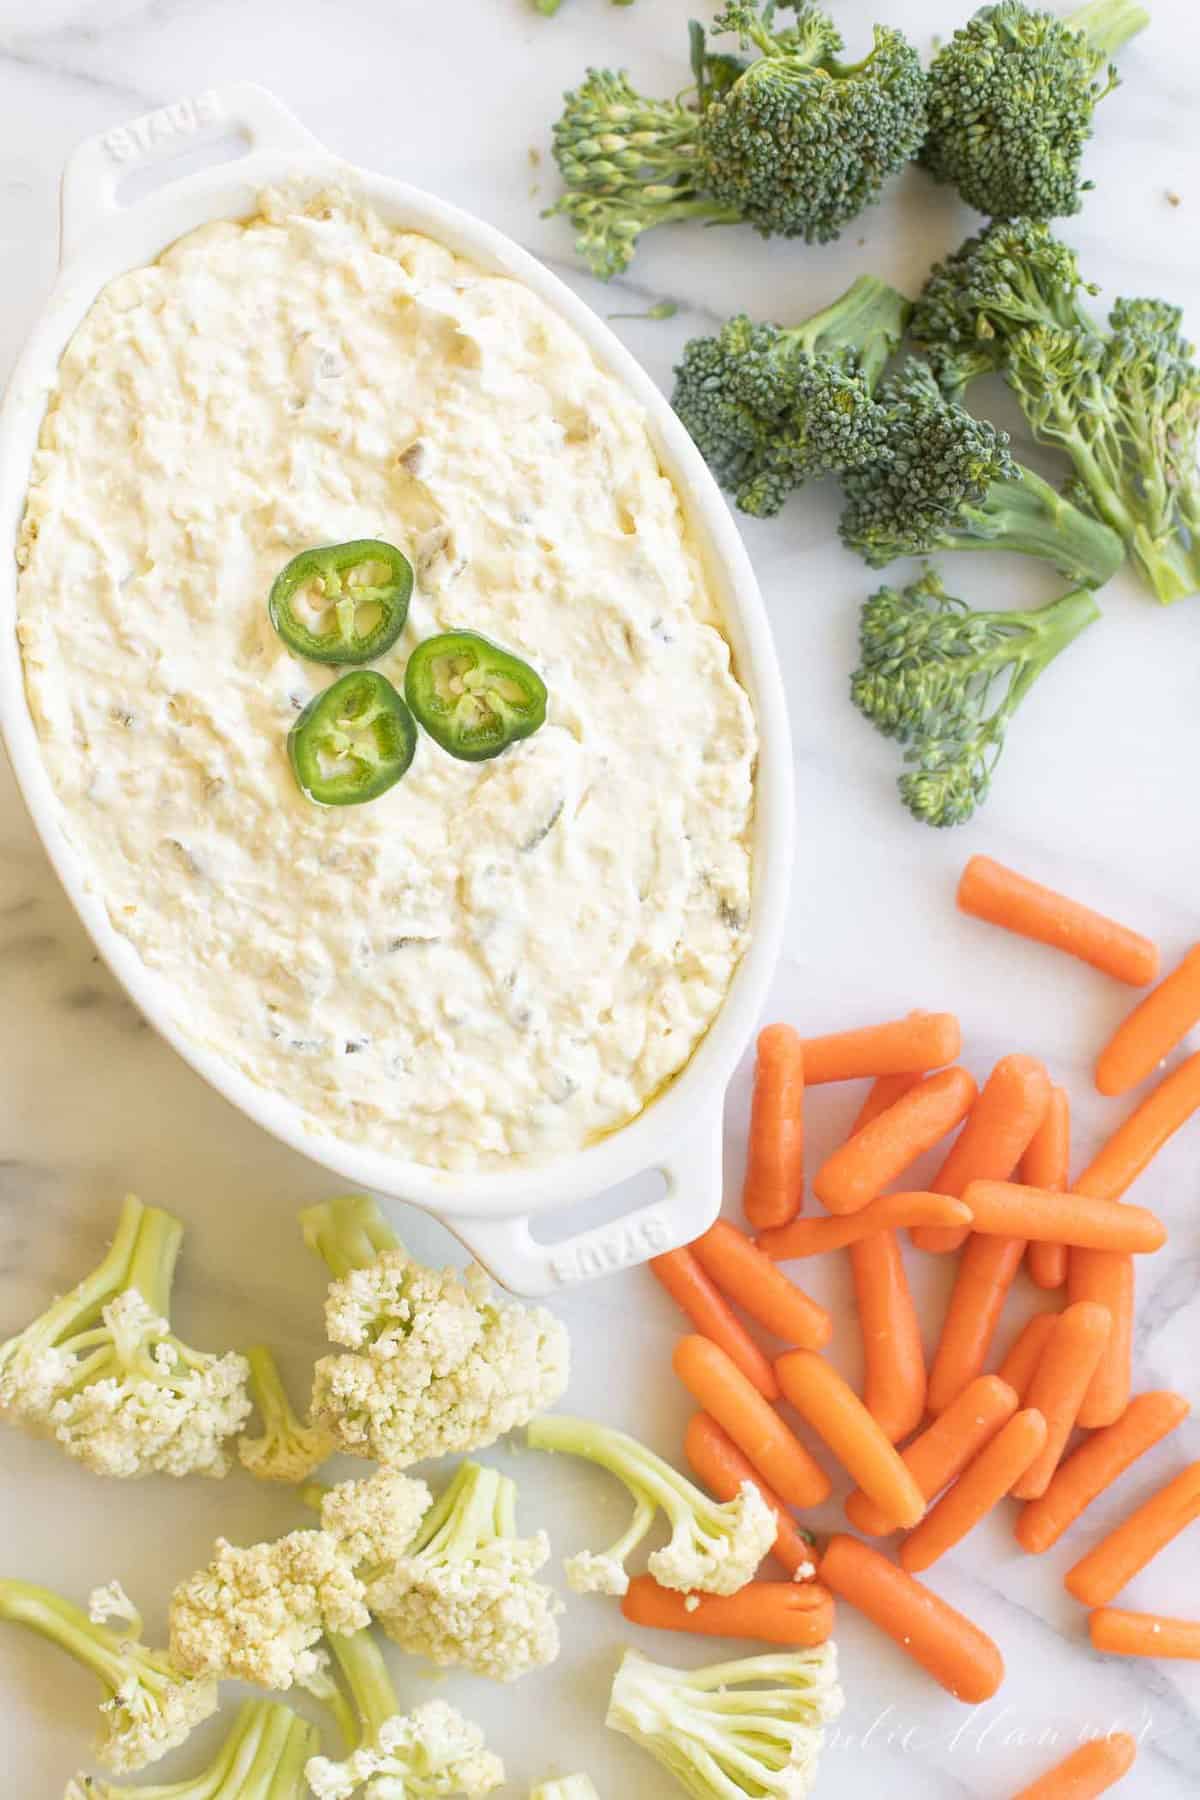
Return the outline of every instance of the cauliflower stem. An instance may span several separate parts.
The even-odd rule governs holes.
[[[238,1456],[244,1467],[258,1479],[286,1483],[305,1483],[333,1453],[336,1446],[333,1434],[320,1425],[305,1424],[295,1413],[274,1356],[266,1346],[255,1345],[246,1352],[251,1396],[264,1428],[261,1437],[242,1436],[238,1442]]]
[[[585,1774],[575,1774],[541,1783],[532,1790],[528,1800],[601,1800],[598,1792],[590,1777]]]
[[[263,1700],[243,1703],[214,1762],[197,1776],[168,1784],[132,1787],[119,1786],[94,1777],[80,1776],[69,1784],[63,1800],[303,1800],[308,1791],[304,1776],[305,1765],[318,1753],[320,1739],[316,1728],[280,1703]]]

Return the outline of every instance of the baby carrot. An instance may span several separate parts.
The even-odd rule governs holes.
[[[1006,1180],[1012,1175],[1045,1116],[1052,1088],[1044,1067],[1037,1059],[1024,1055],[1010,1055],[998,1060],[940,1169],[929,1185],[934,1189],[964,1200],[967,1184],[980,1179]],[[968,1234],[965,1227],[944,1231],[926,1227],[913,1233],[913,1242],[923,1250],[947,1252],[961,1248]]]
[[[813,1191],[831,1213],[843,1214],[857,1211],[870,1202],[919,1155],[928,1150],[959,1123],[975,1099],[976,1085],[966,1070],[955,1067],[930,1076],[873,1119],[826,1159],[813,1182]]]
[[[879,1075],[873,1082],[855,1119],[848,1134],[852,1136],[889,1108],[906,1093],[919,1084],[922,1078],[921,1074],[916,1072]]]
[[[660,1587],[650,1575],[633,1576],[620,1607],[625,1618],[638,1625],[711,1636],[744,1638],[797,1647],[812,1647],[825,1643],[833,1632],[834,1602],[830,1591],[817,1581],[752,1581],[733,1594],[724,1596],[694,1595]]]
[[[927,1374],[919,1320],[895,1231],[882,1231],[855,1244],[850,1252],[858,1318],[864,1353],[864,1397],[867,1408],[884,1433],[893,1443],[908,1436],[920,1425],[925,1409]]]
[[[1112,1135],[1075,1184],[1075,1192],[1115,1200],[1120,1199],[1168,1140],[1200,1106],[1200,1051],[1182,1063],[1157,1085]]]
[[[1136,1740],[1127,1733],[1113,1733],[1103,1738],[1089,1741],[1037,1780],[1020,1791],[1013,1800],[1095,1800],[1123,1778],[1133,1765],[1137,1751]]]
[[[831,1340],[833,1327],[830,1314],[790,1281],[758,1247],[726,1220],[719,1220],[689,1247],[708,1277],[760,1324],[789,1344],[821,1349]]]
[[[921,1190],[881,1195],[853,1214],[796,1220],[781,1229],[759,1233],[756,1240],[761,1250],[775,1261],[801,1258],[850,1247],[882,1231],[921,1225],[957,1226],[970,1224],[970,1211],[962,1202],[947,1196]]]
[[[1043,1496],[1024,1506],[1015,1529],[1016,1539],[1027,1552],[1038,1554],[1052,1547],[1085,1509],[1142,1455],[1172,1432],[1190,1412],[1189,1404],[1182,1396],[1168,1391],[1154,1391],[1133,1398],[1117,1422],[1093,1433],[1060,1464]]]
[[[1018,1174],[1021,1183],[1050,1192],[1060,1192],[1069,1186],[1070,1128],[1070,1109],[1068,1096],[1061,1086],[1053,1085],[1043,1121],[1030,1143],[1020,1163]],[[1046,1290],[1062,1287],[1066,1281],[1068,1254],[1066,1246],[1060,1243],[1031,1242],[1027,1252],[1027,1266],[1033,1282]]]
[[[1019,1402],[1015,1391],[995,1375],[986,1375],[970,1383],[950,1406],[904,1449],[901,1456],[926,1500],[931,1500],[964,1469],[1015,1413]],[[896,1529],[896,1522],[884,1513],[858,1489],[845,1502],[846,1519],[865,1535],[880,1536]]]
[[[685,1433],[684,1448],[689,1464],[702,1482],[722,1502],[734,1499],[747,1481],[753,1484],[776,1515],[777,1533],[772,1552],[778,1562],[792,1575],[815,1561],[815,1554],[811,1540],[796,1524],[782,1501],[757,1473],[725,1432],[707,1413],[699,1412],[692,1416]]]
[[[961,1256],[939,1343],[930,1369],[927,1405],[937,1415],[984,1369],[1004,1304],[1023,1257],[1026,1242],[1022,1238],[971,1236]]]
[[[1110,1097],[1121,1095],[1145,1079],[1200,1021],[1200,945],[1195,945],[1166,979],[1129,1013],[1102,1050],[1096,1064],[1095,1079],[1099,1093]]]
[[[800,1211],[803,1197],[803,1102],[805,1079],[802,1040],[790,1025],[774,1024],[759,1033],[751,1111],[747,1166],[742,1194],[743,1210],[755,1229],[785,1225]]]
[[[1200,1660],[1200,1620],[1190,1620],[1102,1607],[1089,1615],[1089,1632],[1093,1648],[1109,1654],[1173,1659]]]
[[[779,1391],[770,1360],[744,1329],[710,1278],[690,1250],[685,1248],[666,1253],[651,1259],[649,1266],[656,1277],[701,1334],[719,1344],[764,1397],[769,1400],[777,1399]]]
[[[672,1362],[676,1373],[701,1406],[721,1425],[752,1465],[789,1505],[804,1508],[821,1504],[831,1493],[831,1484],[824,1471],[723,1350],[702,1336],[690,1335],[678,1341]]]
[[[968,1704],[979,1704],[993,1697],[1004,1677],[1004,1663],[996,1644],[968,1619],[874,1549],[845,1534],[831,1536],[818,1568],[818,1579],[835,1594],[864,1614],[955,1697]]]
[[[1091,1301],[1106,1307],[1113,1322],[1109,1340],[1080,1411],[1078,1423],[1085,1429],[1099,1429],[1116,1421],[1128,1403],[1132,1382],[1132,1350],[1135,1298],[1135,1269],[1133,1255],[1077,1248],[1070,1251],[1068,1267],[1068,1296],[1071,1302]]]
[[[902,1525],[913,1526],[925,1511],[925,1498],[896,1450],[851,1387],[824,1357],[806,1350],[794,1350],[776,1359],[776,1374],[784,1394],[870,1498]]]
[[[1029,1319],[1004,1357],[997,1372],[1000,1379],[1012,1387],[1021,1400],[1025,1399],[1029,1385],[1058,1315],[1047,1310]]]
[[[1042,1412],[1047,1427],[1043,1449],[1012,1489],[1015,1498],[1032,1501],[1044,1494],[1060,1462],[1086,1391],[1111,1331],[1111,1318],[1105,1309],[1090,1302],[1071,1304],[1057,1317],[1025,1396],[1029,1406]]]
[[[961,1033],[957,1017],[948,1013],[916,1012],[903,1019],[804,1040],[805,1076],[809,1086],[857,1078],[922,1073],[948,1065],[958,1057],[961,1049]]]
[[[921,1573],[956,1545],[1011,1491],[1046,1445],[1046,1420],[1035,1408],[1015,1413],[900,1545],[899,1562],[911,1574]]]
[[[1066,952],[1132,986],[1150,986],[1158,977],[1159,951],[1151,941],[1091,909],[1029,879],[985,856],[975,856],[966,864],[956,895],[959,909],[999,927]]]
[[[969,1184],[963,1197],[972,1214],[972,1230],[978,1234],[1062,1242],[1087,1249],[1144,1254],[1156,1252],[1166,1241],[1166,1231],[1158,1217],[1146,1208],[1076,1193],[1052,1193],[1010,1182],[978,1180]]]
[[[1069,1592],[1088,1608],[1107,1605],[1131,1579],[1200,1514],[1200,1461],[1189,1466],[1135,1511],[1068,1571],[1064,1581]]]

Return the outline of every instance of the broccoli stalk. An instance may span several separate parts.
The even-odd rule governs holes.
[[[836,61],[842,42],[829,17],[809,0],[797,7],[795,25],[775,31],[768,8],[743,0],[718,15],[713,30],[736,32],[761,53],[743,69],[732,57],[711,56],[692,36],[696,91],[677,100],[645,99],[620,72],[590,69],[582,86],[566,95],[565,110],[554,128],[554,153],[568,190],[550,211],[568,215],[577,231],[577,249],[597,275],[607,278],[627,267],[641,233],[658,225],[691,218],[717,224],[746,220],[762,232],[825,242],[880,193],[884,180],[914,155],[925,130],[924,77],[915,51],[898,31],[876,26],[873,51],[851,66]]]
[[[694,1800],[728,1800],[729,1795],[753,1794],[763,1800],[790,1800],[811,1790],[824,1737],[824,1725],[840,1714],[843,1696],[837,1684],[836,1649],[831,1642],[818,1649],[763,1655],[687,1671],[656,1663],[634,1651],[626,1652],[614,1680],[606,1723],[610,1728],[630,1737],[667,1769]]]
[[[1012,716],[1044,670],[1100,613],[1091,591],[1079,588],[1034,611],[976,612],[946,593],[934,571],[929,571],[903,591],[883,587],[865,603],[860,622],[861,663],[851,680],[852,702],[878,730],[906,747],[905,760],[915,766],[898,781],[902,799],[916,819],[938,827],[964,823],[987,796]]]
[[[251,1394],[263,1425],[263,1436],[253,1438],[243,1434],[238,1443],[238,1455],[245,1469],[261,1480],[294,1483],[304,1482],[332,1455],[336,1446],[332,1433],[320,1425],[305,1424],[295,1413],[274,1356],[266,1346],[255,1345],[246,1352]]]
[[[674,407],[721,484],[734,493],[738,507],[759,517],[777,513],[790,492],[819,475],[861,465],[880,454],[883,434],[877,411],[868,404],[887,361],[902,339],[912,307],[903,295],[874,277],[862,276],[830,306],[796,327],[755,324],[742,314],[728,321],[717,337],[691,339],[675,372]]]
[[[121,1633],[93,1620],[72,1603],[46,1589],[18,1580],[0,1580],[0,1620],[25,1627],[60,1647],[97,1678],[109,1697],[100,1705],[106,1723],[96,1751],[100,1760],[115,1773],[132,1773],[156,1761],[185,1742],[192,1729],[218,1710],[218,1693],[215,1681],[191,1679],[180,1672],[165,1653],[152,1650],[140,1643],[140,1620],[126,1602],[127,1629]],[[121,1609],[112,1604],[112,1590],[96,1595],[110,1614]]]
[[[63,1800],[302,1800],[308,1791],[304,1777],[305,1764],[318,1752],[320,1740],[316,1728],[280,1703],[262,1700],[246,1702],[240,1707],[231,1730],[213,1763],[198,1776],[168,1784],[131,1788],[90,1777],[80,1777],[69,1784]]]
[[[369,1793],[404,1795],[405,1800],[433,1800],[433,1796],[461,1796],[476,1800],[504,1782],[501,1760],[484,1748],[482,1733],[443,1700],[427,1701],[408,1715],[402,1715],[386,1664],[372,1635],[365,1631],[348,1637],[331,1635],[329,1644],[349,1697],[333,1703],[352,1753],[341,1763],[317,1756],[308,1762],[306,1776],[315,1800],[346,1800],[366,1783]]]
[[[532,1449],[576,1455],[601,1465],[625,1485],[635,1501],[635,1514],[628,1529],[603,1553],[580,1553],[566,1561],[567,1580],[575,1591],[624,1594],[630,1584],[624,1561],[649,1532],[656,1512],[662,1510],[672,1527],[669,1543],[651,1554],[647,1567],[661,1585],[679,1590],[729,1594],[746,1584],[775,1540],[776,1518],[754,1485],[746,1482],[735,1500],[718,1504],[670,1466],[631,1437],[594,1422],[565,1415],[548,1415],[532,1421],[526,1437]]]
[[[97,1269],[0,1350],[0,1409],[28,1427],[50,1430],[67,1452],[98,1473],[124,1478],[154,1472],[224,1476],[230,1465],[224,1442],[239,1430],[249,1411],[246,1360],[234,1354],[219,1356],[193,1349],[173,1335],[168,1321],[175,1268],[182,1240],[182,1226],[173,1216],[130,1197],[124,1203],[112,1247]]]

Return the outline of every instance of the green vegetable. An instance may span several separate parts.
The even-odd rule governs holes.
[[[93,1598],[93,1612],[123,1617],[127,1627],[119,1632],[91,1619],[72,1603],[45,1589],[20,1580],[0,1580],[0,1621],[20,1625],[57,1645],[96,1677],[109,1697],[100,1705],[105,1723],[95,1754],[114,1773],[135,1773],[184,1743],[193,1728],[218,1710],[218,1693],[215,1681],[190,1679],[179,1672],[164,1653],[150,1650],[140,1642],[141,1620],[117,1587],[100,1591]]]
[[[423,640],[410,656],[405,675],[405,695],[414,717],[444,750],[459,760],[480,761],[496,757],[512,743],[534,734],[545,721],[548,693],[539,675],[523,660],[477,633],[460,629]]]
[[[91,1777],[80,1777],[69,1784],[63,1800],[303,1800],[309,1791],[304,1777],[305,1764],[318,1752],[320,1741],[317,1729],[281,1703],[261,1700],[246,1702],[239,1708],[232,1728],[212,1764],[197,1776],[163,1785],[124,1787]]]
[[[887,424],[886,454],[873,464],[846,472],[842,479],[846,502],[840,527],[844,542],[877,568],[903,555],[921,555],[937,550],[1004,550],[1046,558],[1077,584],[1101,585],[1112,575],[1124,556],[1120,539],[1094,516],[1084,512],[1008,454],[1006,434],[943,397],[927,367],[911,360],[900,374],[882,385],[879,398]]]
[[[734,33],[760,53],[743,70],[736,58],[711,57],[693,33],[694,94],[675,100],[645,99],[621,72],[591,69],[581,87],[570,93],[554,132],[554,153],[568,190],[551,211],[568,215],[577,232],[577,249],[597,275],[610,277],[627,267],[642,231],[684,218],[716,223],[746,220],[762,233],[825,242],[878,196],[885,180],[915,154],[925,131],[925,80],[916,52],[899,31],[876,25],[872,52],[855,65],[838,61],[843,42],[829,17],[811,0],[796,6],[794,24],[774,29],[772,6],[734,0],[714,20],[713,31]]]
[[[250,1473],[263,1480],[297,1483],[306,1481],[333,1453],[336,1444],[331,1434],[322,1427],[305,1423],[296,1415],[273,1355],[265,1346],[257,1345],[247,1350],[251,1394],[263,1426],[263,1435],[254,1439],[243,1434],[238,1443],[239,1460]]]
[[[357,670],[338,679],[309,702],[292,728],[288,740],[288,753],[298,785],[313,803],[328,806],[356,805],[375,799],[396,784],[408,770],[416,750],[416,726],[404,699],[386,678],[374,670]]]
[[[610,1728],[630,1737],[667,1769],[694,1800],[738,1800],[795,1800],[811,1791],[824,1738],[824,1725],[839,1715],[844,1700],[838,1684],[835,1646],[828,1644],[817,1649],[762,1655],[693,1670],[681,1670],[657,1663],[631,1650],[626,1653],[615,1676],[606,1723]]]
[[[1119,84],[1110,56],[1149,23],[1149,14],[1132,0],[1094,0],[1068,19],[1027,7],[1021,0],[1004,0],[984,7],[936,54],[928,76],[929,130],[918,159],[937,180],[955,185],[966,203],[997,219],[1025,215],[1048,218],[1079,212],[1082,194],[1094,184],[1080,181],[1080,163],[1097,104]]]
[[[632,1437],[594,1422],[566,1415],[543,1415],[528,1426],[527,1441],[533,1449],[579,1456],[602,1466],[627,1486],[636,1507],[629,1528],[602,1553],[582,1552],[566,1560],[567,1583],[576,1591],[623,1595],[630,1585],[625,1560],[647,1535],[659,1510],[672,1526],[669,1542],[649,1555],[648,1570],[663,1587],[729,1595],[745,1585],[775,1540],[776,1518],[755,1486],[746,1482],[737,1498],[720,1505]]]
[[[67,1452],[98,1474],[125,1478],[149,1473],[225,1475],[230,1465],[225,1441],[239,1431],[249,1412],[246,1360],[234,1354],[218,1356],[191,1348],[174,1335],[169,1323],[172,1283],[184,1229],[175,1218],[130,1196],[124,1202],[112,1247],[96,1269],[23,1331],[0,1347],[0,1414],[28,1428],[50,1432]]]
[[[361,540],[308,550],[294,557],[278,575],[269,594],[268,609],[272,624],[285,643],[299,656],[329,665],[364,664],[384,654],[398,639],[407,617],[413,585],[413,567],[400,550],[381,540]]]
[[[887,361],[903,337],[911,307],[904,297],[876,277],[862,276],[830,306],[794,328],[755,324],[742,314],[727,322],[717,336],[690,340],[675,371],[674,407],[716,476],[744,511],[763,517],[777,513],[790,493],[818,475],[859,466],[878,457],[885,440],[884,421],[869,401]]]
[[[986,797],[1014,713],[1044,670],[1100,613],[1090,589],[1077,589],[1034,611],[987,612],[970,610],[966,603],[947,594],[934,571],[902,590],[884,587],[864,603],[860,632],[861,662],[851,681],[851,696],[858,709],[883,734],[905,746],[905,760],[914,766],[899,779],[900,796],[915,818],[937,827],[966,822]]]

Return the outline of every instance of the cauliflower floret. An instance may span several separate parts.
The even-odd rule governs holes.
[[[367,1584],[368,1604],[389,1637],[409,1652],[423,1655],[438,1665],[461,1667],[506,1682],[555,1660],[560,1646],[556,1615],[562,1608],[554,1591],[532,1579],[549,1557],[549,1544],[544,1531],[527,1540],[515,1537],[515,1486],[509,1479],[473,1463],[464,1463],[426,1518],[413,1545],[386,1573]]]
[[[120,1786],[89,1776],[79,1776],[69,1782],[63,1800],[144,1800],[248,1800],[270,1796],[272,1800],[299,1800],[300,1770],[319,1748],[320,1738],[316,1728],[276,1701],[246,1701],[239,1709],[232,1728],[209,1768],[195,1778],[165,1787],[140,1788]]]
[[[306,1238],[334,1273],[325,1308],[328,1337],[349,1353],[326,1356],[315,1366],[312,1416],[336,1434],[341,1449],[399,1469],[420,1460],[485,1447],[554,1402],[566,1387],[569,1357],[566,1330],[548,1311],[496,1298],[482,1268],[431,1270],[413,1260],[394,1238],[371,1201],[352,1195],[301,1215]]]
[[[336,1450],[334,1435],[321,1425],[305,1424],[294,1411],[273,1355],[265,1346],[255,1345],[247,1353],[251,1394],[264,1428],[260,1437],[242,1436],[237,1443],[238,1455],[244,1467],[257,1479],[294,1484],[305,1483]]]
[[[370,1623],[363,1588],[335,1538],[320,1530],[294,1532],[280,1539],[243,1548],[218,1539],[211,1563],[175,1588],[170,1611],[171,1651],[177,1664],[191,1674],[236,1678],[282,1691],[304,1680],[317,1663],[312,1650],[326,1632],[354,1633]]]
[[[381,1469],[369,1478],[343,1482],[325,1492],[320,1499],[321,1528],[339,1543],[342,1553],[355,1569],[375,1570],[392,1565],[412,1544],[421,1522],[433,1502],[427,1483],[393,1470]]]

